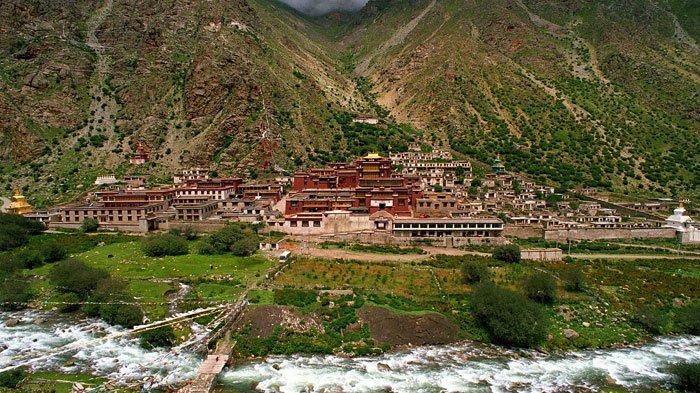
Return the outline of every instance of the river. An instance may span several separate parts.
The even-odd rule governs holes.
[[[619,385],[632,391],[662,386],[669,378],[664,369],[670,364],[685,360],[700,360],[700,337],[661,337],[641,347],[621,349],[567,352],[549,355],[530,352],[525,355],[493,346],[473,344],[411,348],[371,358],[344,358],[332,356],[272,356],[260,361],[254,361],[223,373],[218,391],[233,392],[387,392],[538,392],[597,391],[604,386]],[[201,357],[188,352],[172,351],[148,351],[139,347],[137,339],[98,340],[99,338],[120,330],[93,319],[86,319],[46,312],[27,311],[15,313],[0,313],[0,322],[14,317],[23,321],[18,326],[8,327],[0,323],[0,370],[16,364],[24,364],[36,370],[51,370],[69,373],[85,372],[126,383],[153,377],[158,384],[174,384],[195,377]],[[70,351],[58,352],[67,345],[72,346]],[[43,324],[34,324],[37,319],[44,319]]]

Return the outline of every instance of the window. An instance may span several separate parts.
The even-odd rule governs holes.
[[[298,225],[299,224],[295,221],[291,221],[290,224],[291,227],[297,227]]]
[[[319,221],[314,221],[313,223],[313,227],[321,227],[321,222]]]
[[[309,227],[309,222],[307,221],[302,221],[302,227]]]

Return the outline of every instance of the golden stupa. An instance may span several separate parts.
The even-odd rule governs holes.
[[[11,201],[7,209],[7,213],[14,214],[19,214],[21,215],[33,212],[32,206],[27,202],[25,198],[20,192],[18,188],[17,188],[14,195],[12,196]]]

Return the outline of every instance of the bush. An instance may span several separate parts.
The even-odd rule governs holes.
[[[274,291],[274,302],[279,305],[293,305],[298,307],[302,307],[306,306],[315,302],[317,297],[316,293],[314,291],[293,289],[282,289]]]
[[[18,279],[17,277],[8,277],[0,282],[0,310],[5,311],[15,311],[23,309],[27,307],[29,302],[32,300],[32,292],[31,294],[29,283]]]
[[[181,229],[179,228],[170,229],[169,234],[181,237],[189,241],[196,240],[198,236],[197,232],[194,228],[190,226],[187,226]]]
[[[174,256],[187,254],[189,251],[187,242],[184,238],[170,234],[165,234],[161,235],[156,235],[150,236],[144,239],[141,244],[141,248],[145,255],[151,257]]]
[[[258,250],[259,244],[257,238],[253,238],[247,237],[240,240],[231,245],[230,250],[234,255],[244,257],[252,255]]]
[[[109,278],[109,273],[101,269],[91,267],[79,260],[75,259],[68,259],[57,263],[53,266],[48,276],[52,284],[61,292],[65,293],[67,292],[74,293],[82,299],[87,298],[102,280]]]
[[[542,306],[513,291],[495,286],[489,283],[477,285],[472,295],[472,311],[475,317],[488,332],[492,340],[499,344],[517,347],[533,347],[545,341],[549,324],[549,320]]]
[[[684,362],[671,366],[670,370],[674,377],[674,381],[676,385],[680,390],[690,392],[696,392],[700,391],[700,362],[688,363],[689,362]]]
[[[684,332],[689,334],[696,335],[700,335],[700,303],[696,303],[688,306],[679,313],[678,318],[678,324]]]
[[[18,387],[26,377],[26,373],[23,369],[18,368],[6,371],[0,373],[0,387],[5,388],[14,389]]]
[[[67,313],[76,311],[80,309],[80,299],[78,295],[74,293],[63,293],[57,297],[58,302],[62,303],[57,306],[58,310],[63,313]]]
[[[107,304],[105,305],[101,305],[99,311],[99,316],[107,322],[114,325],[119,325],[125,328],[133,328],[134,326],[142,324],[144,316],[143,311],[137,306],[129,304]]]
[[[44,264],[44,258],[42,254],[38,251],[33,249],[25,249],[17,254],[16,257],[19,261],[22,267],[26,269],[31,269],[39,267]]]
[[[574,292],[580,292],[584,291],[585,287],[585,277],[583,273],[580,269],[574,267],[570,267],[561,274],[561,277],[564,283],[566,290]]]
[[[0,223],[0,251],[5,251],[20,247],[26,244],[29,240],[29,235],[26,229],[16,225],[12,224],[8,224],[3,226]]]
[[[473,284],[487,281],[490,276],[490,272],[487,265],[483,263],[475,261],[466,261],[462,266],[462,279],[465,284]]]
[[[209,243],[204,243],[199,246],[198,253],[201,255],[213,255],[217,254],[217,251],[214,246]]]
[[[83,232],[88,233],[96,232],[99,228],[99,223],[96,219],[88,218],[83,221],[83,222],[80,227]]]
[[[65,259],[67,252],[66,248],[58,243],[52,242],[48,242],[41,245],[40,251],[43,257],[45,263],[53,263]]]
[[[657,309],[648,306],[639,309],[632,318],[634,322],[638,323],[640,325],[648,332],[652,334],[658,335],[663,333],[668,322],[668,320],[664,314]]]
[[[43,224],[39,222],[25,217],[20,215],[0,213],[0,228],[4,228],[10,226],[14,226],[22,228],[28,235],[37,235],[43,232],[46,228]]]
[[[140,335],[140,346],[146,349],[151,349],[161,347],[168,348],[172,346],[175,342],[176,338],[175,334],[171,326],[165,326],[157,329],[151,330],[145,332]]]
[[[505,245],[501,246],[497,246],[494,250],[492,256],[495,259],[508,263],[516,263],[520,262],[521,258],[521,254],[520,247],[516,245]]]
[[[546,304],[553,304],[556,300],[556,282],[554,278],[547,273],[541,272],[537,272],[526,278],[523,283],[523,288],[528,298],[539,303]]]

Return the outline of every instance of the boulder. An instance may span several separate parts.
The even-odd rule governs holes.
[[[48,321],[47,320],[43,318],[38,318],[32,322],[37,325],[44,324]]]
[[[591,326],[592,325],[588,322],[583,322],[582,325],[587,328]]]
[[[377,367],[379,371],[383,371],[385,372],[392,371],[391,367],[387,364],[383,363],[377,363]]]
[[[5,321],[5,326],[10,327],[14,327],[20,324],[20,320],[18,319],[10,318]]]
[[[575,339],[579,337],[579,333],[572,329],[564,329],[563,332],[564,337],[569,340],[571,340]]]

